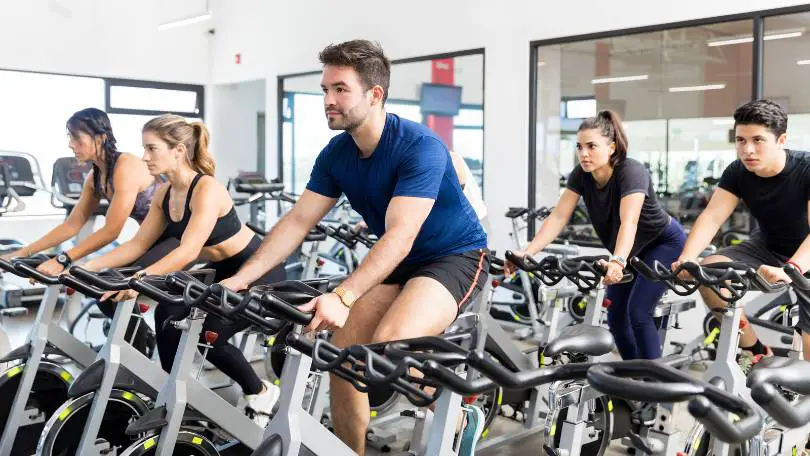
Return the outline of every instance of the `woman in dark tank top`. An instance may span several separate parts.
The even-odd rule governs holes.
[[[45,262],[37,270],[47,275],[57,275],[65,269],[65,265],[79,260],[103,248],[118,238],[126,221],[130,217],[141,223],[144,219],[157,185],[156,178],[149,174],[145,164],[136,156],[118,151],[109,118],[105,112],[94,108],[88,108],[74,113],[66,123],[70,148],[78,161],[92,162],[93,171],[85,182],[78,203],[64,221],[39,239],[5,257],[30,256],[57,246],[76,236],[99,206],[103,198],[109,201],[104,226],[73,247],[63,252],[67,261],[61,264],[55,259]]]
[[[209,135],[207,127],[201,122],[188,123],[180,116],[164,115],[148,121],[143,129],[144,162],[152,176],[165,175],[168,181],[157,190],[148,213],[135,237],[109,253],[87,263],[85,267],[95,270],[126,265],[141,257],[160,239],[179,239],[179,245],[137,274],[161,275],[180,270],[198,260],[208,261],[208,267],[216,271],[215,280],[220,281],[236,273],[241,266],[259,247],[260,239],[238,219],[228,190],[214,178],[215,163],[208,149]],[[203,326],[204,331],[215,331],[219,336],[206,358],[241,386],[246,396],[249,411],[262,427],[266,425],[279,392],[278,387],[260,379],[240,351],[228,342],[231,336],[247,327],[247,323],[234,324],[226,323],[214,315],[208,315]],[[183,313],[184,308],[161,304],[154,310],[158,350],[162,366],[168,373],[171,369],[182,333],[164,322]],[[285,279],[283,265],[271,271],[256,283],[268,283]],[[134,298],[137,294],[131,290],[108,294],[102,300],[122,301]]]

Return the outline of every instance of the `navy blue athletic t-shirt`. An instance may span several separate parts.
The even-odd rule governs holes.
[[[307,189],[331,198],[339,198],[342,193],[346,195],[353,209],[362,215],[372,233],[382,237],[385,231],[385,215],[389,203],[394,196],[422,197],[436,200],[403,264],[424,262],[445,256],[487,247],[487,237],[472,207],[463,193],[446,146],[431,130],[424,126],[389,113],[379,143],[369,158],[361,158],[359,149],[351,136],[345,132],[333,138],[316,159]]]

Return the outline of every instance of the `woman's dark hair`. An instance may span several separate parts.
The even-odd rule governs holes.
[[[596,116],[585,119],[579,127],[577,132],[592,129],[598,129],[604,137],[615,143],[615,152],[610,158],[610,165],[614,167],[624,162],[627,156],[628,144],[627,137],[620,118],[618,114],[611,110],[604,110],[599,112]]]
[[[778,138],[787,131],[788,117],[784,109],[774,101],[766,99],[760,99],[745,103],[736,109],[734,113],[735,127],[738,125],[760,125],[767,128]]]
[[[78,139],[80,133],[85,133],[94,139],[98,137],[102,140],[101,147],[103,153],[100,158],[104,162],[106,174],[105,188],[112,188],[114,166],[120,153],[117,149],[115,136],[114,136],[109,118],[104,111],[94,108],[86,108],[73,114],[66,123],[67,130],[71,137]],[[97,196],[106,197],[101,187],[101,173],[99,168],[94,162],[93,167],[93,176],[94,192]]]

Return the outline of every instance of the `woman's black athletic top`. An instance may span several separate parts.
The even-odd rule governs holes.
[[[162,206],[163,212],[167,222],[167,226],[161,238],[167,238],[172,237],[180,240],[189,223],[191,216],[191,211],[190,204],[194,188],[203,174],[197,174],[193,180],[188,190],[185,203],[185,207],[182,219],[178,222],[172,221],[169,210],[169,198],[171,186],[166,192]],[[218,218],[212,231],[204,245],[209,246],[216,245],[238,234],[242,226],[234,207],[232,206],[231,210],[225,215]]]

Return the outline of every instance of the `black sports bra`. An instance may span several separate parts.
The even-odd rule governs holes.
[[[180,240],[188,225],[191,217],[191,212],[190,203],[194,189],[203,174],[197,174],[193,180],[188,190],[185,203],[185,207],[182,219],[178,222],[172,221],[169,210],[169,199],[171,186],[166,192],[162,206],[167,225],[162,238],[172,237]],[[212,231],[204,245],[209,246],[218,244],[238,234],[242,226],[234,207],[232,206],[231,210],[225,215],[218,218]]]

